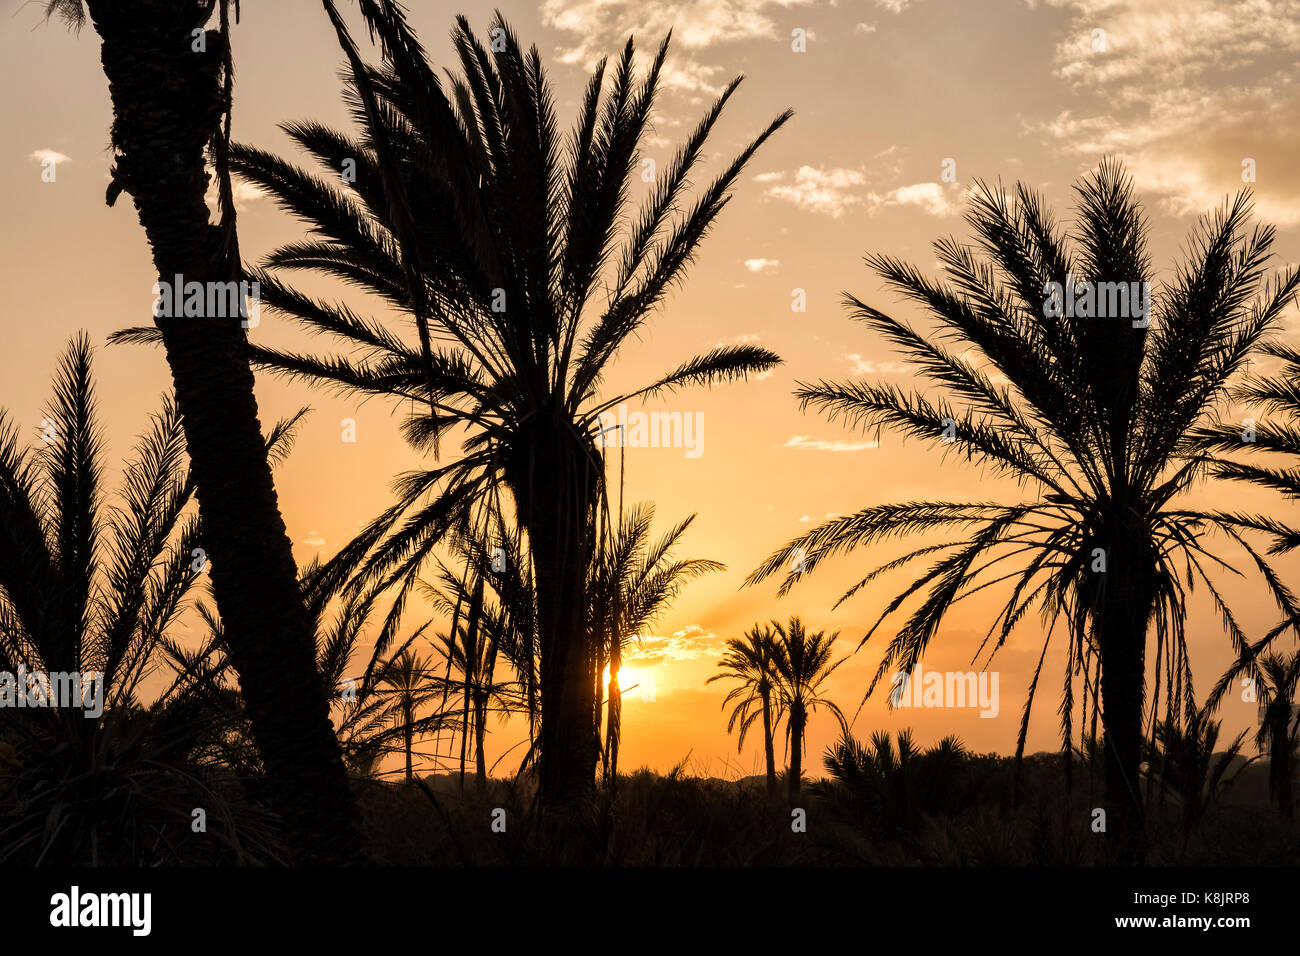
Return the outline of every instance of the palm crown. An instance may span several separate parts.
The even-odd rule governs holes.
[[[981,646],[992,656],[1030,609],[1041,608],[1048,642],[1062,616],[1069,634],[1066,675],[1085,673],[1084,690],[1113,687],[1106,729],[1122,752],[1130,792],[1136,769],[1147,626],[1157,623],[1157,683],[1152,706],[1159,700],[1161,676],[1170,701],[1193,706],[1184,635],[1186,589],[1203,580],[1238,650],[1245,639],[1212,581],[1219,560],[1208,555],[1202,538],[1218,529],[1260,567],[1278,603],[1290,601],[1243,532],[1260,523],[1245,516],[1183,508],[1178,498],[1207,467],[1191,438],[1224,396],[1227,383],[1268,336],[1300,282],[1295,269],[1265,281],[1274,229],[1248,226],[1250,201],[1244,193],[1203,222],[1192,238],[1189,259],[1142,313],[1096,315],[1051,303],[1051,290],[1118,282],[1130,289],[1152,289],[1145,224],[1129,179],[1117,163],[1107,162],[1077,186],[1078,218],[1068,238],[1033,192],[1019,185],[1012,195],[983,184],[974,192],[967,221],[976,234],[976,247],[945,238],[934,245],[947,281],[933,282],[914,267],[884,255],[867,256],[867,263],[936,321],[938,334],[926,334],[849,295],[852,313],[899,348],[939,393],[933,397],[868,382],[803,384],[797,392],[803,403],[861,427],[886,425],[931,441],[1034,489],[1033,498],[1011,505],[941,501],[880,505],[827,522],[774,553],[749,579],[751,583],[785,569],[783,592],[824,559],[898,535],[940,530],[960,533],[880,566],[849,588],[842,601],[889,571],[925,557],[938,558],[888,604],[867,636],[914,595],[922,598],[889,644],[867,693],[891,670],[912,671],[953,603],[1002,582],[1011,594]],[[1061,727],[1068,743],[1073,704],[1068,678]],[[1090,680],[1083,669],[1099,657]]]

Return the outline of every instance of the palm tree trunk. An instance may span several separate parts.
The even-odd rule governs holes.
[[[791,752],[788,785],[788,795],[791,806],[796,806],[799,802],[802,767],[802,751],[805,717],[801,705],[797,702],[792,704],[790,712]]]
[[[1270,734],[1270,776],[1275,798],[1283,818],[1289,822],[1294,818],[1294,803],[1292,779],[1293,775],[1290,727],[1290,714],[1277,705],[1278,716],[1273,719]]]
[[[485,725],[488,701],[485,693],[477,692],[475,703],[475,730],[476,782],[478,787],[481,791],[486,785],[485,736],[486,729]]]
[[[1145,858],[1145,828],[1139,775],[1142,749],[1142,717],[1145,694],[1144,672],[1146,632],[1154,598],[1149,562],[1139,536],[1126,533],[1126,525],[1116,522],[1120,532],[1110,538],[1120,546],[1107,549],[1108,569],[1101,577],[1097,631],[1101,668],[1102,722],[1105,735],[1106,831],[1116,862],[1138,864]]]
[[[775,796],[777,792],[777,784],[775,766],[771,712],[770,690],[760,690],[762,702],[763,714],[764,743],[768,796]]]
[[[535,576],[541,713],[539,776],[540,799],[543,811],[555,819],[577,819],[591,804],[600,747],[594,724],[594,656],[587,625],[586,579],[594,543],[594,503],[599,484],[590,444],[577,438],[568,424],[558,418],[539,414],[530,422],[535,433],[525,440],[508,466],[508,478],[521,524],[527,529]]]
[[[611,663],[611,672],[606,733],[606,751],[608,758],[606,773],[606,781],[614,781],[617,777],[618,756],[621,732],[621,688],[618,683],[618,678],[614,663]]]
[[[411,722],[413,715],[409,711],[406,715],[406,727],[404,731],[405,759],[405,779],[408,785],[413,782],[413,730],[411,726]]]
[[[470,716],[471,694],[469,683],[467,678],[463,694],[463,704],[460,757],[459,762],[460,790],[464,792],[466,773],[468,746],[470,731]]]
[[[159,319],[195,479],[213,588],[253,732],[267,774],[270,796],[303,863],[350,862],[361,854],[359,821],[315,660],[315,641],[302,605],[291,547],[279,509],[260,427],[245,334],[237,318]],[[243,278],[232,235],[209,223],[205,151],[224,110],[219,71],[225,37],[210,31],[205,54],[192,51],[195,5],[162,0],[87,0],[92,21],[102,41],[101,59],[114,109],[115,176],[110,201],[118,189],[131,194],[162,282],[226,282]]]

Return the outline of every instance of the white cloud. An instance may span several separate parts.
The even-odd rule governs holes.
[[[309,536],[300,542],[314,548],[320,548],[326,543],[326,539],[322,538],[314,529],[309,532]]]
[[[61,152],[47,148],[42,148],[34,151],[29,155],[29,159],[41,165],[52,163],[56,165],[71,162],[71,158]]]
[[[891,13],[896,15],[901,13],[911,5],[912,0],[876,0],[876,5],[881,8]]]
[[[882,195],[873,192],[866,197],[873,213],[884,206],[908,205],[917,207],[928,214],[940,218],[958,215],[961,210],[961,187],[956,184],[942,184],[934,182],[926,182],[900,187]]]
[[[874,24],[870,24],[863,22],[858,22],[855,26],[855,32],[861,34],[868,34],[876,32],[877,28]]]
[[[540,11],[542,24],[572,37],[573,45],[559,49],[560,61],[590,68],[599,57],[620,49],[629,34],[636,37],[640,49],[649,51],[671,28],[675,46],[688,51],[701,50],[717,44],[756,40],[773,40],[789,34],[780,13],[788,8],[812,6],[817,0],[659,0],[653,4],[637,0],[543,0]],[[713,76],[720,68],[687,61],[669,67],[668,85],[694,92],[708,92],[715,88]]]
[[[841,452],[851,452],[872,449],[880,447],[879,441],[856,441],[812,439],[811,435],[794,435],[781,447],[794,448],[803,448],[822,451]]]
[[[859,375],[886,375],[903,374],[909,372],[909,367],[906,363],[898,362],[877,362],[864,359],[857,353],[845,355],[845,359],[851,363],[853,373]]]
[[[1029,127],[1092,162],[1104,154],[1124,160],[1141,192],[1155,193],[1168,213],[1196,216],[1221,204],[1227,195],[1242,187],[1242,160],[1256,159],[1261,170],[1254,188],[1258,215],[1281,225],[1300,224],[1300,182],[1286,174],[1265,175],[1264,169],[1286,170],[1300,142],[1297,58],[1300,54],[1300,0],[1246,0],[1232,5],[1213,0],[1045,0],[1045,4],[1068,11],[1068,27],[1054,51],[1055,73],[1072,87],[1079,101],[1071,108]]]
[[[624,652],[624,660],[646,666],[665,661],[680,661],[716,655],[720,649],[714,632],[705,630],[697,625],[690,625],[669,635],[643,635]]]
[[[865,184],[865,175],[859,170],[840,168],[821,169],[803,165],[795,172],[792,183],[785,182],[786,173],[762,174],[754,178],[759,182],[772,183],[767,190],[768,196],[790,202],[808,211],[840,218],[852,207],[863,201],[853,190]]]
[[[780,266],[780,260],[776,259],[758,258],[744,260],[744,265],[747,270],[753,273],[769,273],[774,271]]]

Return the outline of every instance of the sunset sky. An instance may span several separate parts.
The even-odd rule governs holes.
[[[581,86],[599,55],[616,53],[631,32],[647,59],[665,30],[674,29],[666,86],[644,155],[664,163],[731,76],[747,75],[712,140],[712,171],[787,106],[796,117],[755,157],[687,279],[614,371],[608,389],[646,382],[682,359],[722,343],[753,342],[776,351],[786,363],[762,380],[678,393],[644,409],[703,414],[703,454],[690,458],[682,448],[629,448],[626,501],[654,500],[660,528],[698,512],[683,552],[724,562],[729,570],[692,583],[626,666],[655,691],[651,701],[633,690],[625,706],[621,767],[667,769],[689,754],[694,772],[727,777],[761,771],[761,738],[739,754],[726,732],[719,684],[705,686],[725,642],[758,621],[800,614],[812,628],[839,631],[841,653],[850,654],[899,582],[895,577],[831,612],[835,599],[864,572],[904,551],[899,544],[828,563],[780,600],[773,584],[741,590],[741,581],[773,549],[832,515],[907,500],[1020,500],[1026,492],[917,442],[852,432],[800,411],[791,393],[799,380],[866,378],[906,384],[913,376],[880,339],[846,317],[843,292],[924,325],[862,265],[865,252],[889,252],[936,273],[932,240],[968,234],[960,212],[973,180],[1027,181],[1069,217],[1072,183],[1107,154],[1125,159],[1148,210],[1157,279],[1170,276],[1197,217],[1243,186],[1243,169],[1254,171],[1257,215],[1279,228],[1276,266],[1300,262],[1300,94],[1300,0],[541,0],[502,0],[500,8],[522,39],[536,43],[550,71],[562,124],[572,125]],[[76,328],[100,345],[112,331],[148,322],[155,272],[130,203],[105,207],[111,112],[95,34],[44,21],[43,3],[0,0],[0,218],[6,313],[0,359],[0,402],[35,439],[57,356]],[[259,373],[258,394],[264,425],[309,403],[313,408],[292,455],[276,474],[280,503],[299,561],[332,554],[390,502],[389,480],[420,462],[398,435],[396,409],[375,400],[362,405]],[[351,131],[339,93],[340,50],[317,0],[247,0],[235,31],[235,139],[305,162],[276,123],[311,118]],[[982,720],[975,710],[888,710],[880,692],[856,715],[856,735],[911,726],[922,744],[955,732],[974,750],[1011,753],[1042,634],[1030,619],[990,666],[999,672],[1000,713]],[[170,381],[161,351],[119,345],[97,351],[99,395],[114,463],[125,453]],[[1001,592],[950,616],[922,665],[927,670],[968,670]],[[240,244],[249,262],[303,234],[303,227],[250,189],[238,190]],[[485,32],[490,8],[438,0],[410,0],[411,19],[438,67],[454,67],[448,33],[459,11]],[[1200,699],[1230,662],[1229,645],[1202,594],[1188,625]],[[852,716],[890,634],[879,634],[835,673],[829,694]],[[1055,748],[1061,667],[1049,658],[1030,736],[1030,751]],[[1223,586],[1252,638],[1275,622],[1274,610],[1251,576]],[[1198,492],[1196,498],[1296,518],[1274,497],[1236,487]],[[379,305],[321,280],[293,278],[300,287],[378,314]],[[1231,694],[1221,710],[1228,736],[1255,724],[1255,707]],[[808,733],[809,772],[837,732],[832,717],[816,715]],[[254,338],[306,348],[310,341],[266,314]],[[525,735],[519,721],[493,730],[496,753]],[[1292,584],[1300,587],[1299,560],[1278,562]],[[343,418],[357,420],[357,442],[341,441]],[[56,182],[42,182],[42,160],[55,160]],[[806,292],[807,312],[790,309],[797,289]],[[791,49],[795,30],[805,31],[806,52]]]

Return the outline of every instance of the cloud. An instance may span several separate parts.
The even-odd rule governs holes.
[[[913,206],[930,215],[941,218],[960,215],[963,199],[963,188],[955,183],[943,184],[935,182],[915,183],[883,192],[861,190],[867,183],[866,174],[861,170],[846,168],[820,168],[801,166],[791,178],[786,172],[770,172],[754,176],[755,181],[768,185],[766,196],[787,201],[808,211],[840,218],[855,206],[864,205],[872,215],[884,207]],[[878,155],[888,157],[895,155],[896,147],[891,147]]]
[[[941,218],[958,215],[961,211],[960,193],[962,188],[956,184],[943,184],[932,182],[926,182],[900,187],[882,195],[871,193],[866,198],[872,212],[887,206],[915,206],[930,215]]]
[[[812,439],[810,435],[794,435],[780,447],[795,448],[804,448],[822,451],[841,452],[853,452],[881,447],[879,441],[853,441]]]
[[[859,22],[855,24],[854,32],[861,34],[868,34],[876,32],[877,28],[874,24],[870,24],[863,22]]]
[[[643,635],[624,652],[624,661],[630,663],[634,661],[641,666],[649,666],[663,662],[691,660],[704,656],[716,656],[721,648],[714,632],[705,630],[697,625],[690,625],[669,635]]]
[[[877,6],[891,13],[896,15],[900,14],[912,4],[913,0],[875,0]]]
[[[744,260],[744,265],[747,270],[754,273],[769,273],[774,271],[780,266],[780,260],[776,259],[758,258]]]
[[[840,218],[852,207],[862,202],[862,197],[855,194],[855,189],[865,184],[866,180],[864,173],[858,170],[843,168],[821,169],[803,165],[795,172],[791,182],[786,182],[786,173],[766,173],[755,177],[756,181],[770,184],[766,196],[790,202],[810,212]]]
[[[1290,175],[1291,159],[1300,147],[1300,128],[1297,59],[1300,54],[1300,0],[1249,0],[1231,7],[1214,0],[1043,0],[1044,4],[1068,11],[1067,31],[1054,48],[1054,72],[1071,87],[1077,102],[1053,117],[1026,124],[1056,146],[1063,146],[1093,162],[1102,155],[1113,155],[1125,161],[1139,191],[1156,194],[1167,213],[1183,216],[1203,214],[1243,186],[1243,161],[1254,160],[1258,170],[1253,188],[1260,218],[1282,225],[1300,224],[1300,182]]]
[[[674,43],[680,50],[697,51],[719,44],[772,39],[790,35],[781,13],[791,8],[812,6],[817,0],[660,0],[654,4],[637,0],[544,0],[540,10],[542,24],[572,38],[572,44],[559,49],[560,61],[590,68],[600,56],[621,48],[629,34],[636,35],[640,48],[647,49],[671,29]],[[690,92],[710,92],[717,89],[713,76],[722,68],[686,60],[667,67],[666,85]]]
[[[73,161],[70,157],[58,151],[47,148],[42,148],[34,151],[29,155],[29,159],[41,165],[52,163],[56,165]]]
[[[232,199],[237,212],[243,211],[252,203],[265,197],[266,193],[262,190],[250,183],[232,178]],[[205,200],[210,210],[214,216],[219,216],[219,190],[216,177],[212,176],[205,194]]]
[[[845,359],[851,363],[853,373],[860,375],[883,375],[906,374],[910,369],[906,363],[898,362],[877,362],[863,359],[861,355],[853,353],[845,356]]]
[[[314,548],[319,548],[326,544],[326,539],[322,538],[314,529],[309,532],[309,536],[300,542]]]

